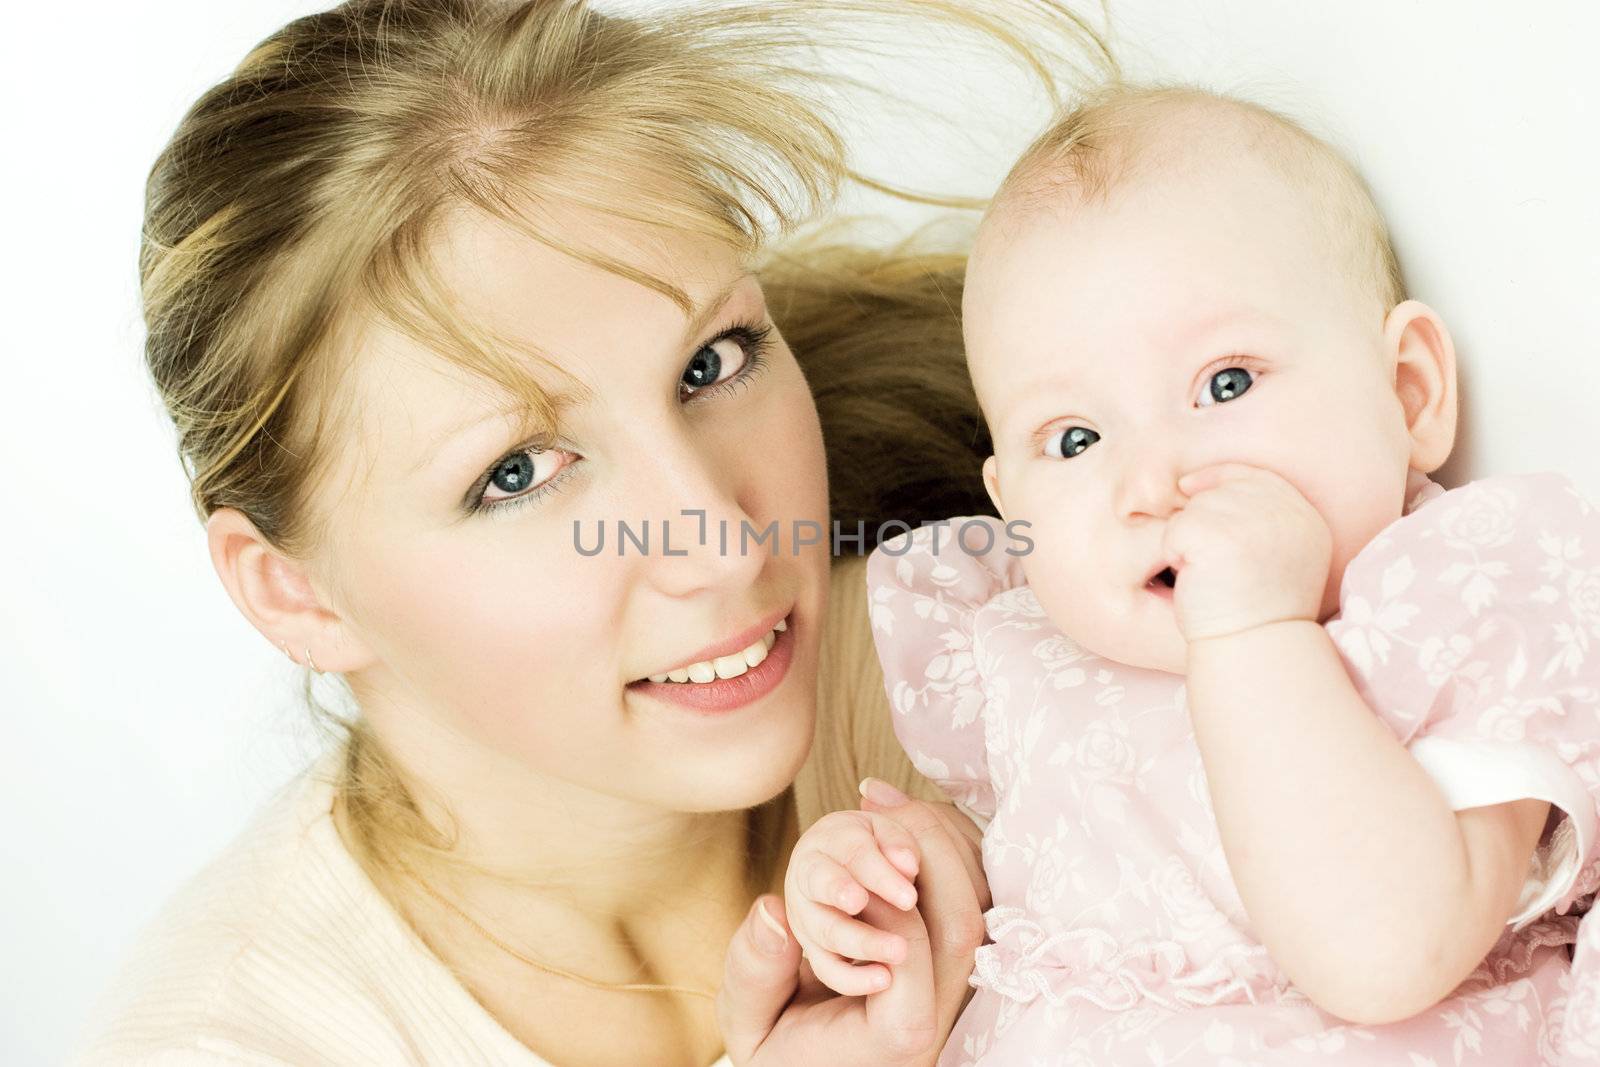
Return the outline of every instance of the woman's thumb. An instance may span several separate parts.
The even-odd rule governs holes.
[[[787,926],[781,897],[768,894],[759,896],[731,941],[725,959],[724,979],[716,1001],[717,1016],[729,1058],[736,1066],[748,1063],[767,1038],[798,986],[800,950]]]

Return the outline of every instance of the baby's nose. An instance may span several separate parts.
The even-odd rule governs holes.
[[[1134,464],[1125,472],[1117,490],[1116,510],[1123,519],[1166,518],[1182,508],[1187,498],[1177,489],[1181,472],[1175,463],[1153,457]]]

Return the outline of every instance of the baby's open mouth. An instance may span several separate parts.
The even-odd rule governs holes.
[[[1164,568],[1151,577],[1146,583],[1146,587],[1154,591],[1158,591],[1162,589],[1171,590],[1175,588],[1176,580],[1176,573],[1170,566]]]

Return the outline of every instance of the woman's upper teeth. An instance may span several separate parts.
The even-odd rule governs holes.
[[[735,678],[763,662],[776,639],[776,634],[787,629],[787,620],[781,620],[760,639],[738,652],[710,660],[700,661],[672,671],[668,673],[648,676],[651,682],[685,682],[704,683],[719,679]]]

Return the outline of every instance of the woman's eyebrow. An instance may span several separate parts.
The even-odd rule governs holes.
[[[747,270],[734,278],[703,303],[689,321],[684,334],[685,344],[692,344],[722,309],[739,287],[747,280],[754,277],[755,272]]]
[[[465,419],[442,429],[428,440],[421,454],[409,471],[413,475],[441,457],[441,446],[478,427],[493,422],[504,423],[512,416],[521,414],[522,404],[510,403],[494,411],[476,412]],[[558,392],[547,396],[554,414],[558,416],[569,410],[584,398],[584,393]]]

